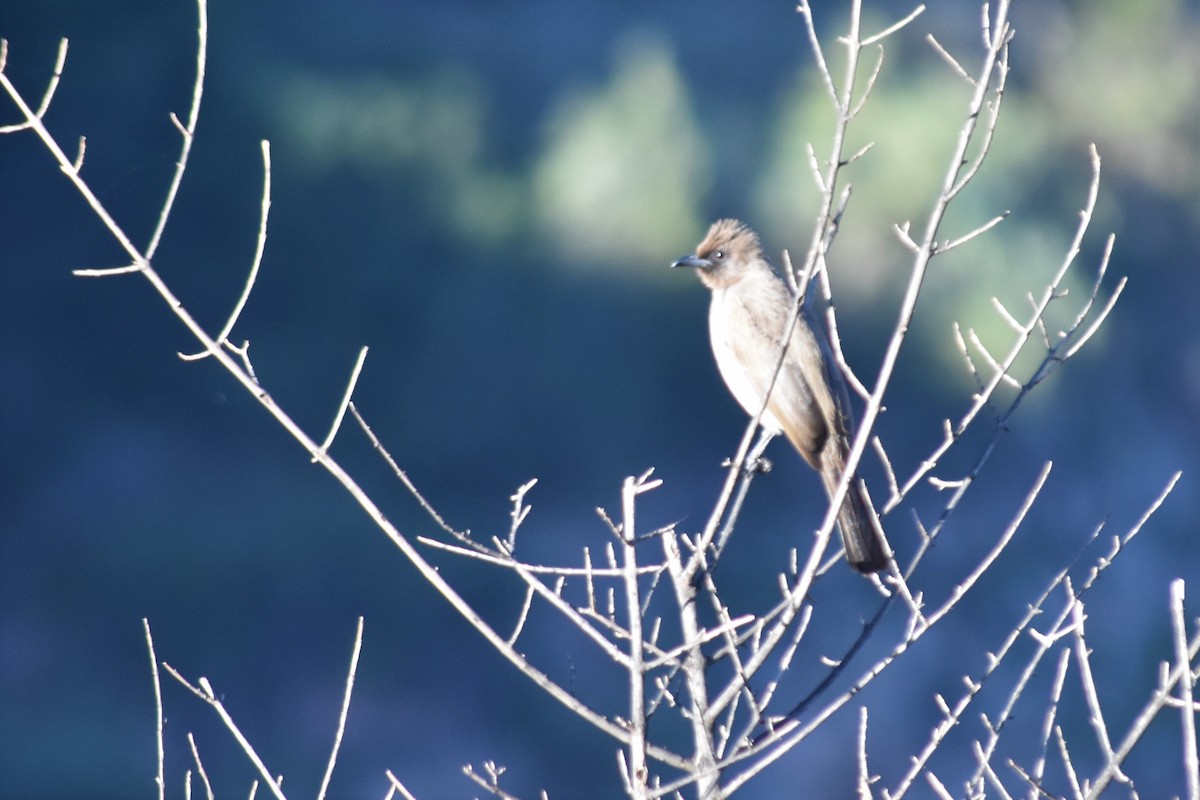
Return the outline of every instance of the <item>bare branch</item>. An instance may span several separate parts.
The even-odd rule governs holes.
[[[1194,679],[1187,639],[1187,622],[1185,616],[1185,582],[1181,579],[1175,579],[1170,585],[1170,605],[1172,628],[1175,648],[1176,668],[1179,674],[1179,697],[1182,702],[1181,713],[1184,769],[1189,800],[1200,800],[1200,754],[1197,749],[1196,708],[1194,701]]]
[[[1067,669],[1070,662],[1071,652],[1069,648],[1065,647],[1061,649],[1055,671],[1048,705],[1043,723],[1039,751],[1030,774],[1032,780],[1040,784],[1044,776],[1049,753],[1051,735],[1057,727],[1056,718],[1063,687],[1065,683]]]
[[[860,708],[859,721],[859,731],[857,739],[857,763],[858,767],[857,790],[859,800],[872,800],[870,785],[872,781],[868,767],[866,744],[867,739],[868,711],[866,705]]]
[[[834,81],[825,58],[823,49],[816,31],[811,9],[808,0],[800,0],[797,10],[804,18],[807,33],[819,74],[822,79],[826,89],[834,103],[838,105],[838,92],[834,85]]]
[[[642,800],[646,797],[649,776],[646,753],[645,681],[647,668],[645,661],[637,555],[636,499],[642,490],[647,473],[640,481],[626,476],[622,489],[622,522],[623,584],[625,590],[626,612],[628,621],[629,641],[627,670],[629,689],[628,706],[629,712],[628,729],[630,734],[627,749],[629,761],[626,773],[627,787],[631,797]]]
[[[664,535],[661,541],[676,600],[683,641],[691,644],[683,659],[682,670],[690,698],[689,719],[693,751],[688,783],[696,782],[699,796],[718,798],[719,775],[716,769],[716,741],[711,725],[712,719],[709,700],[710,694],[706,672],[706,660],[700,644],[701,628],[698,620],[696,599],[697,589],[688,568],[684,564],[676,538],[672,535]]]
[[[848,119],[854,119],[861,112],[869,98],[880,74],[884,63],[884,48],[880,45],[877,49],[877,58],[874,66],[868,76],[860,96],[847,115]],[[852,163],[874,146],[874,142],[870,142],[859,151],[844,161],[847,165]]]
[[[992,229],[1002,222],[1009,216],[1011,212],[1006,210],[973,230],[955,239],[944,242],[938,246],[937,250],[938,254],[944,254],[968,242]]]
[[[534,478],[519,486],[510,499],[513,503],[513,508],[510,514],[511,522],[510,531],[505,543],[508,553],[515,552],[515,543],[517,532],[531,511],[531,507],[525,503],[525,498],[528,492],[537,484],[538,480]]]
[[[942,57],[956,74],[972,86],[976,85],[976,80],[938,41],[931,33],[926,35],[926,40],[940,57]]]
[[[936,777],[932,771],[926,771],[926,778],[927,781],[939,800],[955,800],[949,792],[941,781]]]
[[[522,607],[512,633],[508,637],[507,641],[510,646],[515,644],[524,628],[532,603],[534,595],[534,591],[532,587],[527,587]]]
[[[405,800],[417,800],[414,796],[395,775],[391,770],[386,770],[385,773],[390,783],[393,790],[399,792]]]
[[[339,717],[333,745],[325,773],[317,795],[317,800],[324,800],[332,775],[342,741],[349,710],[362,643],[364,618],[359,616],[357,623],[354,643],[345,686],[343,701]]]
[[[215,800],[215,795],[199,754],[193,735],[190,731],[186,736],[192,754],[197,767],[197,772],[200,777],[205,789],[207,800]]]
[[[79,269],[72,270],[72,274],[78,277],[106,277],[134,273],[142,271],[143,266],[139,264],[126,265],[126,266],[110,268],[101,268]]]
[[[994,377],[998,377],[999,381],[1012,388],[1019,390],[1023,388],[1023,384],[1011,375],[1006,369],[991,353],[979,338],[976,330],[970,329],[969,334],[973,347],[982,355],[994,372]]]
[[[1104,768],[1087,789],[1086,800],[1097,800],[1114,779],[1123,782],[1128,782],[1120,768],[1132,749],[1144,734],[1163,707],[1167,705],[1171,697],[1171,692],[1183,677],[1183,672],[1190,670],[1187,663],[1175,665],[1167,674],[1148,702],[1131,725],[1125,738],[1115,752],[1112,758],[1106,761]],[[1188,659],[1195,659],[1200,649],[1200,632],[1188,644]]]
[[[893,495],[897,493],[898,487],[896,480],[896,476],[891,462],[881,441],[877,435],[872,440],[876,453],[884,469],[889,489],[889,495]]]
[[[256,280],[265,250],[269,212],[271,201],[271,176],[270,143],[264,139],[261,143],[264,165],[264,184],[262,192],[260,222],[256,248],[251,267],[241,295],[225,325],[215,339],[219,343],[225,344],[247,302]],[[180,353],[182,360],[189,361],[207,357],[207,350],[187,355]]]
[[[369,349],[365,345],[361,349],[334,420],[326,437],[319,448],[319,453],[314,455],[311,460],[314,464],[327,453],[341,425],[350,402]]]
[[[182,134],[181,151],[174,174],[149,243],[145,251],[144,258],[146,262],[151,262],[157,251],[186,169],[198,120],[206,71],[208,28],[207,0],[197,0],[198,14],[198,41],[196,67],[196,74],[193,86],[192,101],[186,126],[180,127],[178,118],[172,113],[172,121]]]
[[[878,33],[863,39],[860,44],[864,47],[873,45],[892,35],[908,25],[917,17],[926,10],[925,4],[920,4],[906,16]]]
[[[1014,332],[1020,335],[1024,335],[1024,326],[1019,323],[999,300],[996,296],[990,298],[993,306],[1002,318]]]
[[[1082,240],[1089,225],[1098,195],[1100,172],[1099,156],[1093,147],[1091,153],[1092,178],[1080,220],[1066,255],[1057,272],[1043,292],[1040,300],[1029,297],[1032,310],[1031,322],[1019,326],[1020,331],[1004,358],[998,361],[999,368],[975,395],[972,403],[952,431],[948,431],[941,444],[918,467],[884,508],[886,514],[927,474],[936,467],[941,458],[960,437],[988,404],[1000,382],[1007,382],[1016,359],[1035,330],[1044,330],[1042,319],[1051,302],[1062,297],[1060,287],[1082,244]],[[1062,343],[1054,345],[1045,337],[1047,354],[1032,376],[1022,387],[998,421],[997,432],[1001,431],[1031,390],[1065,360],[1058,351],[1071,339],[1069,333]]]
[[[62,38],[59,44],[54,68],[46,89],[36,111],[28,112],[25,108],[27,118],[26,122],[13,125],[0,126],[0,134],[12,133],[32,127],[31,115],[40,122],[48,110],[61,79],[65,65],[68,48],[68,39]],[[16,99],[16,90],[3,75],[7,54],[7,41],[0,39],[0,85],[4,86],[8,93]],[[82,147],[78,163],[82,164]]]
[[[273,793],[277,800],[286,800],[280,784],[270,773],[250,743],[242,733],[212,688],[207,679],[202,677],[198,679],[198,685],[193,685],[169,664],[163,663],[164,669],[186,688],[213,708]]]
[[[79,144],[76,156],[72,163],[72,168],[77,174],[82,168],[86,152],[86,137],[82,136],[79,139]]]
[[[1088,342],[1107,318],[1126,285],[1128,278],[1122,277],[1098,315],[1084,331],[1077,336],[1071,336],[1071,345],[1060,358],[1064,361],[1074,356],[1083,345]]]
[[[893,225],[893,230],[903,245],[913,253],[920,253],[921,249],[919,245],[912,238],[910,233],[911,224],[908,220],[903,223]]]
[[[1083,800],[1083,793],[1076,773],[1073,764],[1061,727],[1056,725],[1055,730],[1056,739],[1059,746],[1059,752],[1070,784],[1072,788],[1072,797],[1076,800]]]
[[[996,791],[1001,800],[1013,800],[1012,796],[1003,785],[999,778],[991,766],[987,761],[980,762],[980,768],[983,772],[988,782]],[[983,755],[978,743],[974,743],[973,750],[974,748],[977,759],[982,759]]]
[[[950,203],[956,194],[968,150],[975,136],[979,115],[985,104],[993,76],[999,72],[997,93],[1007,69],[997,69],[998,64],[1003,65],[1003,44],[999,43],[987,49],[974,93],[969,103],[966,121],[961,129],[943,181],[942,189],[928,220],[912,266],[908,283],[893,334],[886,348],[871,396],[866,404],[859,429],[846,460],[845,471],[853,473],[857,468],[883,404],[883,396],[889,384],[909,329],[930,261],[934,256],[938,232]],[[1008,1],[1002,0],[998,10],[999,24],[1007,28]],[[838,493],[825,521],[830,524],[843,495]],[[977,157],[977,164],[981,163],[987,151],[985,146]],[[885,514],[892,506],[890,502],[884,509]]]
[[[406,472],[402,470],[357,409],[354,403],[350,402],[347,407],[358,423],[372,445],[385,461],[392,471],[418,503],[442,530],[460,540],[476,545],[471,539],[469,530],[459,531],[451,527],[441,516],[426,499],[409,478]]]
[[[487,776],[480,775],[474,771],[470,764],[463,767],[464,774],[478,785],[502,800],[521,800],[516,796],[500,788],[499,781],[500,776],[506,771],[506,767],[498,766],[494,762],[488,761],[483,764]]]
[[[154,691],[156,715],[156,745],[157,767],[155,782],[158,789],[159,800],[165,800],[165,771],[164,728],[164,718],[161,683],[157,660],[148,619],[143,617],[143,627],[150,661],[152,680]]]
[[[1012,35],[1006,21],[1003,25],[1004,35],[995,51],[998,55],[994,65],[996,73],[994,95],[993,100],[981,107],[989,112],[984,128],[978,151],[973,161],[965,162],[969,164],[959,176],[957,181],[947,192],[946,199],[951,199],[958,195],[970,182],[981,168],[990,149],[998,120],[1009,70],[1008,61],[1008,43]],[[988,84],[987,78],[981,75],[977,88]],[[1003,5],[1007,5],[1007,0],[1004,0]]]

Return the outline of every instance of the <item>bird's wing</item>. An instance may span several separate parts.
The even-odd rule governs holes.
[[[746,379],[754,388],[759,403],[773,375],[780,356],[780,342],[790,311],[789,298],[782,284],[776,278],[773,283],[750,284],[744,281],[736,287],[729,312],[732,335],[727,339],[733,360],[740,365]],[[819,469],[820,454],[828,433],[823,400],[814,396],[813,383],[807,372],[812,358],[802,358],[806,350],[818,346],[804,321],[799,320],[784,362],[776,379],[767,408],[778,427],[811,465]],[[778,295],[763,303],[765,294]],[[759,293],[758,297],[741,294],[750,291]],[[823,380],[814,385],[823,391]],[[819,371],[820,361],[813,364]]]

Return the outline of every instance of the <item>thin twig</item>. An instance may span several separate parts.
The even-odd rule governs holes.
[[[1072,798],[1075,800],[1084,800],[1081,786],[1073,764],[1073,762],[1064,737],[1061,726],[1055,725],[1055,732],[1056,740],[1059,746],[1059,752],[1070,784],[1072,788]]]
[[[349,709],[362,643],[364,617],[358,618],[352,653],[346,681],[343,700],[334,741],[325,773],[317,795],[317,800],[323,800],[327,792],[342,741]]]
[[[249,298],[257,277],[265,250],[269,213],[271,202],[271,172],[270,145],[268,141],[262,140],[261,145],[264,164],[264,181],[260,205],[260,221],[255,254],[241,294],[229,318],[215,339],[219,343],[228,345],[228,339]],[[181,359],[186,361],[197,360],[209,356],[205,350],[194,354],[179,354]]]
[[[186,736],[190,749],[197,767],[197,771],[205,790],[207,800],[215,800],[215,795],[200,756],[193,734],[190,731]]]
[[[687,783],[695,783],[699,797],[719,798],[719,774],[716,769],[716,743],[709,704],[710,692],[706,670],[707,665],[700,643],[701,629],[697,614],[697,588],[684,562],[675,536],[667,535],[660,539],[675,595],[683,641],[695,644],[687,650],[681,667],[691,701],[688,715],[692,737],[693,753],[687,773]]]
[[[908,25],[927,9],[924,4],[920,4],[906,16],[876,34],[867,37],[860,42],[861,46],[868,47],[873,45],[892,35]]]
[[[1011,212],[1007,211],[995,216],[988,221],[967,233],[960,236],[955,239],[944,242],[938,246],[938,254],[944,254],[966,243],[991,230],[1005,220],[1009,216]]]
[[[649,774],[646,757],[646,719],[645,690],[646,670],[639,586],[637,553],[636,498],[643,490],[648,473],[640,480],[630,477],[625,478],[622,489],[622,548],[624,573],[621,581],[625,591],[625,601],[629,638],[628,662],[626,668],[629,688],[628,705],[628,728],[630,736],[627,746],[628,760],[626,780],[628,794],[636,800],[644,800],[647,795]]]
[[[531,587],[527,587],[524,600],[512,633],[510,635],[507,640],[509,646],[514,645],[519,638],[527,621],[529,612],[531,608],[534,595],[534,591]]]
[[[316,463],[328,450],[332,444],[342,423],[358,380],[369,349],[365,346],[361,348],[348,382],[341,402],[330,429],[325,439],[319,447],[319,454],[312,457],[312,462]]]
[[[204,677],[198,678],[198,685],[193,685],[174,668],[164,661],[163,668],[182,685],[213,708],[251,761],[276,798],[280,800],[286,800],[280,784],[266,767],[250,743],[242,733],[212,688],[208,680]]]
[[[389,781],[393,790],[398,791],[403,796],[404,800],[416,800],[416,798],[395,775],[391,770],[386,770],[385,774]]]
[[[1183,673],[1191,669],[1188,663],[1177,664],[1165,675],[1147,703],[1134,721],[1120,746],[1116,748],[1113,758],[1105,763],[1104,769],[1092,782],[1086,795],[1086,800],[1098,800],[1114,778],[1120,780],[1124,777],[1120,768],[1129,754],[1164,707],[1169,705],[1174,687],[1183,679]],[[1200,632],[1189,641],[1187,649],[1188,661],[1195,659],[1200,651]]]
[[[860,708],[857,742],[857,793],[860,800],[872,800],[870,785],[872,781],[868,767],[867,752],[867,740],[868,710],[865,705]]]
[[[1065,682],[1067,669],[1070,662],[1071,652],[1070,648],[1064,647],[1061,651],[1052,682],[1048,706],[1043,723],[1038,754],[1030,774],[1034,780],[1040,783],[1044,776],[1050,748],[1050,740],[1056,727],[1056,717],[1062,692]]]
[[[1111,763],[1115,759],[1115,755],[1104,717],[1090,665],[1090,650],[1087,644],[1085,634],[1085,616],[1083,603],[1076,602],[1073,607],[1074,623],[1073,627],[1075,660],[1079,671],[1085,699],[1089,710],[1088,719],[1095,733],[1098,744],[1106,761]],[[1129,778],[1118,772],[1117,776],[1127,783]]]
[[[991,400],[998,386],[1011,381],[1012,367],[1031,336],[1037,330],[1051,302],[1060,297],[1059,288],[1082,245],[1082,241],[1088,229],[1098,197],[1100,177],[1100,157],[1093,146],[1091,153],[1092,175],[1083,211],[1066,254],[1056,273],[1044,290],[1040,299],[1032,301],[1033,309],[1029,323],[1018,324],[1019,331],[1004,358],[997,360],[989,355],[989,360],[994,364],[993,375],[974,396],[972,404],[952,428],[948,428],[941,443],[916,469],[884,507],[885,514],[896,506],[905,496],[939,464],[942,457],[961,437]],[[1001,431],[1035,386],[1066,359],[1059,351],[1073,342],[1069,335],[1067,339],[1057,345],[1048,345],[1048,351],[1042,363],[1009,404],[997,423],[997,430]],[[1102,272],[1107,262],[1106,258],[1099,267]]]
[[[1180,674],[1179,695],[1181,702],[1181,718],[1183,738],[1183,759],[1189,800],[1200,800],[1200,755],[1197,750],[1196,709],[1194,702],[1194,682],[1187,640],[1187,622],[1185,616],[1185,582],[1181,579],[1175,579],[1170,586],[1170,609],[1175,648],[1176,667]]]
[[[68,48],[68,40],[64,38],[60,40],[55,63],[49,82],[36,111],[26,114],[26,122],[10,125],[0,126],[0,134],[14,133],[32,127],[32,121],[31,116],[40,121],[48,110],[61,79],[65,65]],[[15,89],[4,76],[4,67],[7,57],[7,41],[0,38],[0,81],[11,96],[15,94]],[[82,146],[81,150],[76,169],[82,166]]]
[[[354,403],[350,402],[347,407],[357,421],[368,440],[401,482],[422,508],[442,530],[460,540],[476,544],[470,539],[469,530],[459,531],[449,525],[426,499],[410,479],[405,471],[401,469],[395,460],[381,442]]]
[[[156,754],[157,770],[155,780],[158,791],[159,800],[165,800],[165,761],[164,738],[164,717],[160,676],[150,626],[147,618],[142,618],[143,626],[150,662],[155,701],[156,717]]]
[[[976,86],[976,80],[939,42],[932,33],[926,35],[926,40],[940,57],[942,57],[955,73],[967,82],[972,86]]]
[[[206,70],[208,27],[207,0],[197,0],[198,16],[198,42],[196,62],[196,70],[191,105],[186,126],[180,126],[177,118],[172,114],[172,120],[182,135],[181,152],[153,233],[144,253],[144,262],[151,262],[158,248],[185,173],[198,122]]]

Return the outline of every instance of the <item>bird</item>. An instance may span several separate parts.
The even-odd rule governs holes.
[[[695,268],[701,282],[712,292],[709,314],[710,341],[717,367],[731,394],[751,417],[763,407],[763,397],[779,363],[783,339],[796,298],[764,257],[758,234],[739,220],[721,219],[713,223],[694,253],[675,260],[671,267]],[[854,427],[848,396],[834,365],[827,341],[821,341],[802,312],[793,327],[780,370],[760,420],[761,427],[783,435],[820,477],[831,500],[842,479]],[[848,563],[857,571],[867,575],[887,568],[890,552],[878,518],[874,513],[865,487],[856,477],[851,480],[837,518]]]

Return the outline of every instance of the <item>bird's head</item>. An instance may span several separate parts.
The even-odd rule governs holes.
[[[714,222],[693,254],[685,256],[672,263],[672,267],[695,267],[703,283],[710,288],[714,289],[730,285],[738,281],[751,265],[762,258],[760,242],[754,231],[739,221],[731,219],[722,219]]]

